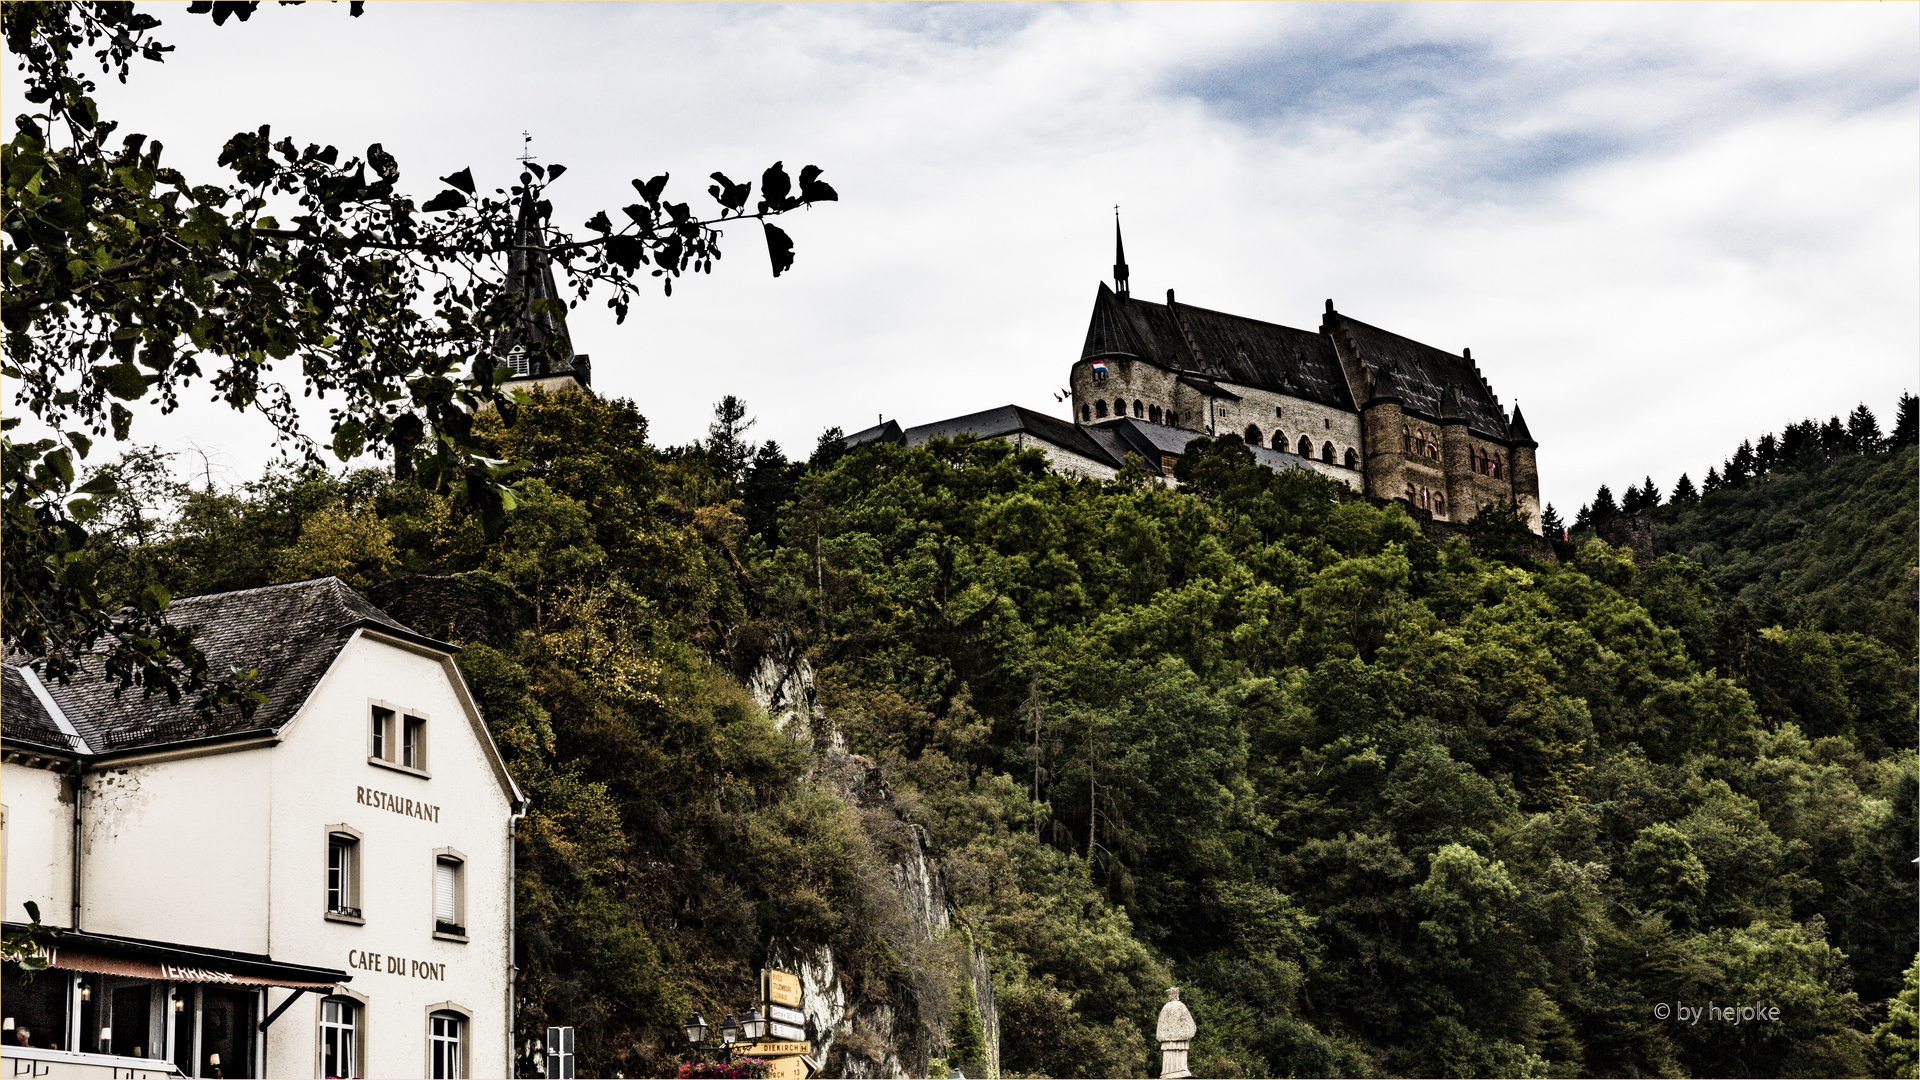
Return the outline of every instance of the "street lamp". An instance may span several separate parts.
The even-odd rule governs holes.
[[[768,1027],[768,1022],[756,1008],[749,1010],[743,1023],[744,1035],[745,1040],[749,1042],[758,1042],[765,1039]]]
[[[730,1048],[738,1039],[740,1032],[739,1024],[735,1017],[730,1013],[726,1015],[720,1029],[723,1045]]]
[[[708,1030],[708,1024],[697,1011],[687,1019],[684,1028],[689,1043],[697,1046],[705,1042]]]

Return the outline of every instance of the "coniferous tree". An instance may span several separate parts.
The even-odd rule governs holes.
[[[1621,512],[1628,514],[1634,514],[1650,508],[1645,493],[1640,486],[1630,485],[1623,494],[1621,501]]]
[[[1755,470],[1757,474],[1764,475],[1774,471],[1779,460],[1779,442],[1771,432],[1761,437],[1755,445]]]
[[[1754,452],[1750,440],[1743,440],[1733,456],[1726,463],[1723,472],[1724,482],[1731,486],[1740,484],[1754,473]]]
[[[804,464],[788,463],[777,442],[769,440],[760,447],[745,474],[741,486],[748,532],[765,540],[770,547],[780,543],[779,508],[797,495],[799,475],[804,472]]]
[[[1820,428],[1819,435],[1820,448],[1826,460],[1832,460],[1841,456],[1848,452],[1846,429],[1838,416],[1834,416]]]
[[[733,395],[725,395],[714,407],[714,420],[710,426],[706,449],[716,471],[732,486],[739,483],[754,453],[754,447],[743,437],[756,421],[747,417],[747,407],[744,401]]]
[[[1850,451],[1856,453],[1875,453],[1881,448],[1882,436],[1875,414],[1864,403],[1860,403],[1848,418],[1847,431]]]
[[[1591,528],[1593,523],[1590,504],[1582,504],[1577,511],[1576,516],[1572,525],[1572,529],[1577,531]]]
[[[1670,504],[1683,507],[1698,504],[1699,494],[1689,476],[1683,473],[1676,483],[1670,499]]]
[[[1560,538],[1565,531],[1565,525],[1552,504],[1548,503],[1542,514],[1542,526],[1543,534],[1550,538]]]
[[[1798,468],[1817,462],[1820,458],[1818,425],[1812,421],[1804,420],[1791,424],[1784,430],[1779,456],[1785,466]]]
[[[1704,479],[1702,487],[1702,496],[1712,495],[1724,485],[1719,471],[1714,467],[1710,467]]]
[[[1644,478],[1641,488],[1641,496],[1646,509],[1653,509],[1658,507],[1662,500],[1662,493],[1649,474]]]
[[[1916,406],[1920,404],[1912,393],[1908,392],[1902,394],[1897,407],[1896,422],[1889,440],[1890,446],[1895,448],[1914,444],[1920,436],[1916,431]]]
[[[1591,505],[1591,520],[1596,525],[1619,514],[1619,508],[1608,485],[1601,484]]]

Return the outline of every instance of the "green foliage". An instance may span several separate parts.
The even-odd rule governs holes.
[[[1168,985],[1180,985],[1201,1026],[1191,1060],[1208,1075],[1817,1075],[1904,1067],[1898,993],[1916,947],[1911,846],[1920,784],[1913,754],[1910,664],[1868,625],[1770,627],[1724,596],[1711,567],[1675,552],[1638,567],[1628,552],[1588,540],[1567,564],[1515,563],[1499,542],[1432,544],[1396,506],[1375,507],[1320,477],[1257,468],[1232,439],[1192,448],[1185,491],[1068,479],[1002,442],[867,445],[800,466],[759,454],[735,492],[705,450],[654,451],[630,402],[531,394],[513,419],[485,413],[475,433],[496,456],[524,461],[508,526],[490,539],[443,493],[392,476],[279,471],[238,492],[176,492],[178,513],[97,554],[107,573],[134,561],[173,582],[255,582],[305,567],[348,566],[403,599],[414,572],[436,574],[449,634],[474,634],[461,665],[532,808],[521,828],[522,1027],[576,1023],[586,1069],[668,1072],[684,1013],[738,1010],[757,966],[798,949],[829,947],[854,999],[898,1018],[893,1048],[862,1032],[837,1041],[847,1069],[875,1067],[885,1051],[981,1070],[989,1056],[959,933],[930,940],[896,887],[923,836],[958,929],[986,955],[1007,1075],[1140,1076],[1157,1067],[1152,1024]],[[777,731],[733,679],[799,643],[819,674],[819,729]],[[1778,1004],[1780,1023],[1693,1027],[1655,1008]],[[864,758],[818,755],[836,737]]]

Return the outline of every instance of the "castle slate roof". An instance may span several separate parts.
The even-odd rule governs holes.
[[[1372,397],[1397,399],[1405,409],[1437,421],[1446,417],[1450,406],[1465,416],[1471,432],[1503,442],[1509,439],[1508,425],[1498,400],[1471,360],[1378,328],[1330,310],[1325,317],[1330,332],[1342,336],[1372,377]],[[1450,388],[1458,388],[1457,405],[1445,400]]]
[[[1119,461],[1111,461],[1106,450],[1079,425],[1015,405],[1009,405],[906,429],[903,439],[907,445],[918,445],[936,437],[986,439],[1011,436],[1023,433],[1094,460],[1118,466]]]
[[[1355,408],[1336,350],[1323,334],[1179,303],[1170,295],[1166,305],[1117,294],[1103,282],[1099,289],[1082,357],[1133,357],[1176,372],[1286,395],[1345,410]]]
[[[203,715],[190,693],[171,705],[163,694],[148,695],[139,686],[122,689],[95,664],[85,666],[70,684],[46,686],[54,702],[96,754],[109,754],[248,734],[276,732],[292,720],[355,631],[364,627],[449,654],[457,648],[413,632],[335,577],[331,577],[177,600],[165,612],[168,623],[196,627],[195,640],[216,675],[237,669],[259,671],[254,687],[268,699],[247,719],[236,708]],[[29,710],[21,708],[16,726],[16,683],[31,696],[19,671],[7,670],[4,733],[7,743],[31,740],[39,730]]]

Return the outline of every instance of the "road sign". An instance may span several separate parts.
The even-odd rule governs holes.
[[[751,1044],[739,1044],[737,1050],[747,1056],[768,1058],[782,1056],[805,1055],[812,1053],[811,1043],[807,1041],[771,1041]]]
[[[806,1015],[798,1009],[787,1007],[769,1002],[767,1006],[767,1015],[770,1020],[793,1025],[806,1025]]]
[[[769,1059],[768,1064],[768,1080],[808,1080],[816,1074],[818,1068],[813,1065],[810,1058],[803,1056],[792,1056]]]
[[[768,1037],[775,1040],[796,1041],[803,1041],[807,1039],[807,1033],[804,1027],[770,1020],[768,1024]]]
[[[770,969],[762,969],[762,999],[768,1003],[797,1008],[801,1005],[801,988],[800,981],[794,974]]]

